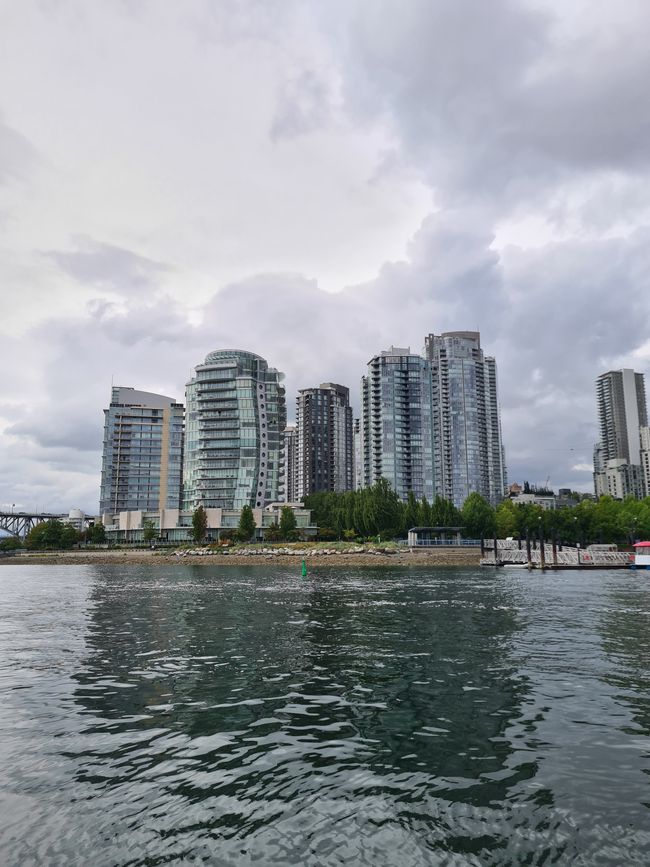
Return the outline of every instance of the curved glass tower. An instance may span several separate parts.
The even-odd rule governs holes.
[[[259,355],[239,350],[220,350],[208,354],[204,363],[195,367],[195,375],[186,385],[186,423],[183,471],[183,509],[194,509],[200,504],[207,508],[240,509],[245,505],[260,508],[279,500],[284,427],[286,423],[285,389],[280,385],[284,375],[272,368]]]

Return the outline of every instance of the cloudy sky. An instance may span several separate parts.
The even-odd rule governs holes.
[[[350,385],[358,409],[358,382],[371,355],[394,344],[421,351],[426,333],[480,328],[484,349],[497,358],[509,479],[591,490],[591,448],[596,435],[594,380],[603,370],[628,365],[645,373],[650,365],[650,53],[648,0],[150,0],[0,0],[0,507],[97,510],[103,417],[112,382],[181,397],[191,370],[212,349],[237,347],[255,351],[285,372],[290,414],[296,390],[330,380]]]

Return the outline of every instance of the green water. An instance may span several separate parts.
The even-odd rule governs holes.
[[[319,569],[302,579],[299,562],[294,569],[217,567],[57,567],[3,566],[0,570],[0,865],[17,865],[373,865],[650,864],[650,580],[641,573],[610,572],[531,574],[517,570]]]

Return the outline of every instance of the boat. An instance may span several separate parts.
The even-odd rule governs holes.
[[[630,557],[632,558],[628,568],[635,569],[650,569],[650,541],[642,541],[634,544],[635,553]]]

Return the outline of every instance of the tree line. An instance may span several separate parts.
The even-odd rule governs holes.
[[[10,551],[24,547],[31,550],[52,550],[69,549],[81,543],[94,544],[104,544],[106,540],[105,529],[102,523],[97,523],[80,532],[69,523],[62,522],[57,519],[50,519],[32,527],[23,541],[16,537],[11,536],[0,540],[0,550]]]
[[[495,508],[477,493],[471,493],[459,510],[450,502],[438,496],[431,504],[424,498],[417,500],[411,491],[405,502],[401,501],[385,479],[381,479],[374,486],[357,491],[315,493],[305,498],[305,507],[312,510],[313,521],[318,525],[320,538],[365,538],[379,535],[383,538],[404,538],[411,527],[462,527],[462,537],[474,539],[497,537],[543,537],[548,540],[554,537],[567,543],[579,544],[604,543],[630,544],[638,539],[650,539],[650,497],[643,500],[628,498],[621,502],[605,495],[598,500],[584,499],[576,505],[547,510],[538,505],[528,504],[518,505],[511,499],[505,499]]]

